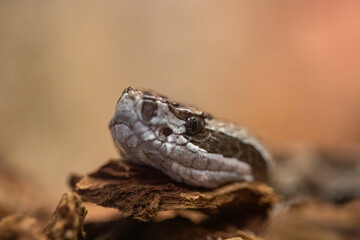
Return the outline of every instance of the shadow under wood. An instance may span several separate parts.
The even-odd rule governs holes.
[[[207,222],[200,224],[194,224],[188,219],[180,217],[176,217],[162,222],[142,222],[128,218],[108,222],[90,223],[85,224],[85,229],[88,239],[99,239],[103,240],[118,239],[142,239],[146,240],[169,239],[179,240],[186,239],[224,239],[236,237],[240,237],[244,240],[261,240],[254,235],[254,234],[242,231],[234,227],[223,228],[223,226],[219,226],[214,222]]]

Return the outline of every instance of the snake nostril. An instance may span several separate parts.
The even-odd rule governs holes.
[[[168,127],[164,127],[162,130],[162,134],[167,137],[173,133],[173,130],[172,129]]]

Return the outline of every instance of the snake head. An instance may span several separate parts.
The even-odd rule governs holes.
[[[177,108],[181,109],[179,104],[174,105],[165,97],[153,91],[146,91],[137,89],[132,87],[128,87],[123,92],[117,103],[114,116],[110,122],[109,127],[114,135],[114,131],[117,127],[122,125],[127,127],[138,135],[142,141],[152,141],[156,139],[163,141],[173,141],[175,137],[183,134],[187,132],[186,119],[178,118],[173,112]]]
[[[191,127],[187,123],[185,116],[190,110],[182,105],[170,101],[165,97],[153,91],[141,90],[132,87],[128,87],[123,92],[116,105],[115,113],[109,124],[109,127],[116,145],[119,149],[122,156],[131,161],[148,165],[161,169],[168,168],[163,166],[167,164],[166,159],[175,151],[175,147],[187,144],[188,140],[184,137]],[[199,126],[195,126],[193,131],[199,131]],[[191,116],[196,116],[194,111]],[[197,112],[200,117],[201,112]]]
[[[115,113],[109,124],[113,139],[121,154],[125,159],[134,163],[143,164],[159,169],[174,180],[192,185],[213,188],[228,182],[245,180],[252,181],[254,176],[251,165],[262,155],[260,147],[249,145],[244,142],[250,139],[245,130],[235,130],[228,134],[226,128],[231,125],[222,122],[218,123],[209,116],[196,108],[173,101],[153,91],[141,90],[129,86],[123,92],[116,105]],[[263,168],[263,161],[259,159],[260,167],[256,166],[257,169]],[[253,145],[257,145],[256,140]]]

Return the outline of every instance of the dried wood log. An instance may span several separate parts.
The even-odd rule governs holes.
[[[46,240],[46,237],[42,233],[42,229],[38,221],[34,218],[17,213],[3,218],[0,222],[0,239],[3,240]]]
[[[48,225],[44,231],[45,234],[49,240],[80,240],[85,238],[85,232],[83,231],[84,219],[87,213],[85,207],[83,206],[79,196],[74,193],[65,193],[62,197],[53,215],[50,220]]]
[[[214,190],[210,190],[202,188],[196,188],[177,183],[159,171],[146,167],[130,165],[122,161],[113,160],[88,175],[82,177],[74,176],[70,180],[73,190],[81,196],[82,200],[90,202],[106,207],[110,207],[118,209],[123,216],[131,216],[143,221],[147,221],[158,214],[159,211],[182,209],[192,209],[205,211],[212,214],[221,214],[229,216],[227,217],[235,216],[239,218],[243,214],[254,212],[265,215],[278,199],[272,188],[263,183],[253,182],[240,182],[227,185]]]
[[[295,205],[288,210],[274,218],[268,230],[268,235],[266,239],[271,240],[284,239],[301,240],[324,239],[360,239],[360,200],[358,199],[343,205],[333,204],[316,200],[307,200]]]
[[[326,201],[342,203],[355,199],[360,198],[360,152],[359,148],[348,148],[344,149],[338,148],[310,148],[305,147],[301,148],[290,148],[275,155],[276,163],[276,173],[274,176],[272,185],[275,189],[277,193],[281,195],[284,199],[289,199],[301,196],[312,196]]]

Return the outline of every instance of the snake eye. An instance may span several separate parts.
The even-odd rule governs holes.
[[[186,120],[185,126],[186,130],[186,134],[190,136],[196,135],[196,134],[200,133],[204,129],[205,125],[204,119],[200,117],[188,117]]]
[[[158,106],[156,102],[149,100],[144,100],[143,103],[141,112],[143,120],[148,122],[149,121],[155,116],[157,115],[157,112]]]

